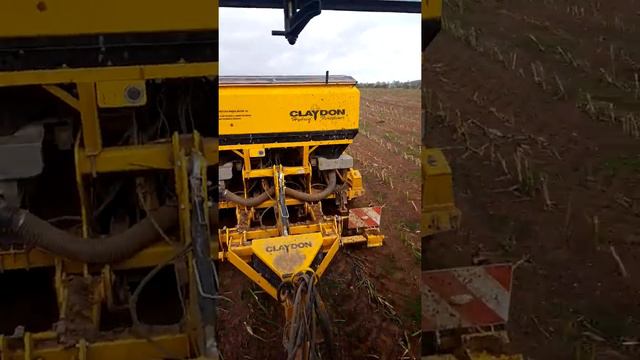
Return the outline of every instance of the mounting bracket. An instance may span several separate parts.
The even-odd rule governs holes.
[[[298,36],[310,20],[321,13],[321,0],[284,0],[284,30],[273,30],[271,35],[284,36],[291,45],[295,45]]]

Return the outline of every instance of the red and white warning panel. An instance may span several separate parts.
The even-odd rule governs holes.
[[[380,205],[375,207],[355,208],[349,210],[348,229],[374,228],[378,228],[380,225],[381,214],[382,208]]]
[[[426,271],[422,272],[422,331],[438,331],[454,329],[505,324],[508,320],[512,279],[512,266],[508,264],[491,265],[459,268],[442,270]]]

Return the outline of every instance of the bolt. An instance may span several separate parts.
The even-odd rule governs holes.
[[[136,86],[129,86],[125,91],[125,95],[128,101],[134,103],[139,102],[142,96],[142,90]]]

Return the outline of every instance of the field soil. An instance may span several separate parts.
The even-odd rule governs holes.
[[[426,145],[443,149],[453,169],[456,201],[463,214],[460,230],[436,236],[422,246],[424,269],[469,265],[475,262],[513,262],[515,267],[509,334],[515,348],[529,359],[640,359],[640,82],[640,1],[628,0],[590,1],[461,0],[445,2],[443,29],[423,56],[423,103],[428,115]]]
[[[421,257],[419,236],[420,206],[420,114],[421,108],[420,89],[361,89],[360,132],[347,152],[355,158],[355,167],[361,171],[364,179],[366,194],[355,201],[352,207],[383,205],[381,227],[386,238],[384,246],[379,248],[342,248],[319,283],[320,290],[333,322],[333,334],[337,351],[341,359],[418,359],[420,351],[420,309],[419,278]],[[242,274],[228,263],[220,266],[221,292],[229,301],[221,300],[218,310],[218,325],[220,348],[225,359],[285,359],[285,354],[282,340],[284,319],[281,305],[259,290]]]

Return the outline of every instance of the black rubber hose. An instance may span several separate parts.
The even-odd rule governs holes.
[[[314,296],[315,306],[315,310],[318,317],[319,326],[324,338],[323,344],[325,345],[326,350],[328,359],[337,359],[335,347],[332,330],[332,322],[328,312],[325,305],[318,292],[315,292],[315,298]]]
[[[228,201],[230,201],[242,205],[246,207],[254,207],[261,204],[267,200],[275,194],[275,188],[270,188],[270,189],[254,197],[248,198],[244,198],[226,189],[220,193],[221,197]]]
[[[82,262],[99,264],[116,263],[127,259],[160,239],[160,235],[150,217],[154,220],[159,228],[165,231],[176,225],[178,221],[177,208],[165,206],[151,212],[147,217],[124,232],[105,238],[84,239],[57,228],[25,210],[2,204],[0,199],[0,233],[10,235],[20,240],[25,247],[36,247],[47,251],[55,255]],[[0,243],[4,239],[0,236]]]
[[[311,194],[303,192],[289,188],[285,188],[285,195],[289,196],[298,200],[309,202],[315,202],[320,201],[324,199],[334,192],[336,187],[336,173],[332,171],[328,173],[328,183],[326,188],[320,192]]]
[[[326,188],[320,192],[311,194],[289,188],[285,188],[285,195],[286,195],[299,200],[309,202],[316,202],[324,199],[335,191],[337,182],[335,172],[328,172],[328,183]],[[275,195],[275,188],[271,188],[266,191],[254,197],[249,198],[245,198],[235,194],[228,190],[223,190],[220,194],[223,199],[248,207],[254,207],[264,202]]]

